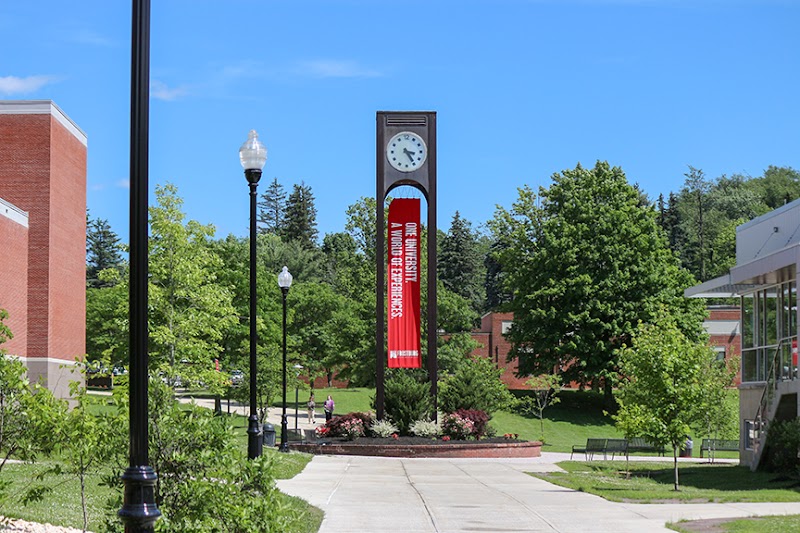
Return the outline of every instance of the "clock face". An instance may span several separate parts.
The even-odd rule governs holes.
[[[386,148],[386,153],[387,159],[391,166],[397,170],[403,172],[412,172],[417,170],[423,166],[427,157],[427,148],[422,138],[418,134],[406,131],[394,135],[389,141]]]

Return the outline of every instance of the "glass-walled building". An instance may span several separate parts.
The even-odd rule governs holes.
[[[797,337],[798,314],[797,301],[798,266],[800,268],[800,199],[737,227],[736,236],[736,265],[727,274],[685,290],[686,297],[728,297],[737,296],[741,298],[741,383],[739,387],[740,413],[740,456],[742,464],[757,466],[768,447],[766,440],[766,429],[772,421],[797,418],[800,411],[798,400],[800,385],[798,372]]]
[[[741,299],[742,319],[742,346],[741,369],[743,382],[765,382],[774,359],[777,363],[775,369],[781,379],[789,379],[797,376],[797,294],[796,280],[792,280],[742,295]]]

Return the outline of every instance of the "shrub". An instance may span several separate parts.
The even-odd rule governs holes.
[[[433,410],[429,384],[416,378],[410,372],[396,371],[385,383],[385,415],[396,424],[401,434],[408,434],[412,422],[431,415]]]
[[[329,429],[327,435],[333,437],[343,437],[352,440],[365,435],[365,428],[369,427],[373,424],[373,419],[371,413],[354,412],[343,415],[334,417],[324,426]]]
[[[487,435],[487,433],[492,430],[488,424],[490,417],[485,411],[479,410],[474,410],[460,409],[454,413],[472,422],[472,436],[478,439]]]
[[[386,438],[391,436],[399,431],[395,424],[388,420],[381,420],[379,421],[375,421],[370,428],[370,431],[376,436],[382,438]]]
[[[445,415],[445,416],[442,422],[442,432],[446,438],[447,437],[458,440],[465,440],[473,435],[474,425],[470,419],[463,417],[455,413]]]
[[[452,413],[460,409],[479,410],[489,413],[501,410],[507,409],[515,403],[514,398],[500,378],[503,369],[497,369],[491,360],[480,357],[476,357],[458,368],[455,374],[444,379],[439,385],[439,407],[446,412]]]
[[[438,423],[425,419],[421,420],[418,420],[412,423],[410,427],[410,433],[418,437],[431,438],[435,438],[441,434],[441,428]]]
[[[800,419],[795,419],[772,423],[768,430],[768,454],[769,468],[777,472],[792,473],[797,475],[800,465],[800,459],[798,459],[798,453],[800,453]]]

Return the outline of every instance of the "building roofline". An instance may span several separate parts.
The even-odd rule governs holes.
[[[795,200],[757,217],[736,227],[736,232],[738,232],[753,226],[757,225],[794,208],[800,205],[800,198]]]
[[[0,199],[0,215],[1,215],[27,228],[29,227],[29,217],[28,213],[7,201],[1,198]]]
[[[51,100],[0,100],[0,115],[48,114],[52,116],[85,146],[89,143],[85,132]]]

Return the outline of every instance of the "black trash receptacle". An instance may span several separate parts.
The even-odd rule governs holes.
[[[275,429],[273,425],[269,423],[265,423],[262,427],[262,431],[263,445],[267,447],[275,447],[276,436]]]

